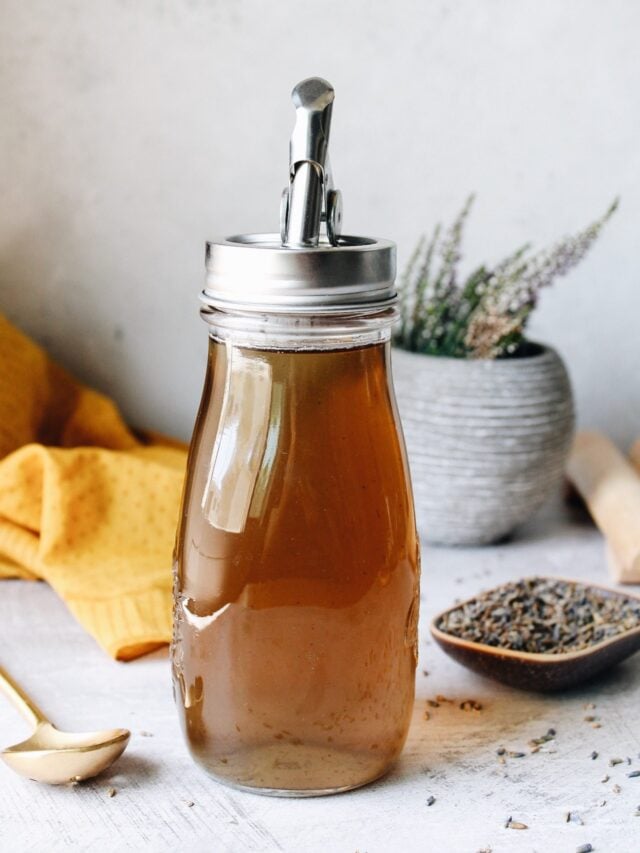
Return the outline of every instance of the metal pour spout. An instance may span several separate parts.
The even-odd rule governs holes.
[[[321,78],[313,77],[304,80],[295,86],[292,92],[292,98],[296,111],[296,119],[290,143],[289,184],[283,192],[281,207],[281,238],[283,246],[291,248],[318,247],[322,221],[326,226],[327,239],[333,246],[337,245],[341,227],[342,209],[340,192],[333,188],[328,149],[332,109],[335,94],[331,85]]]

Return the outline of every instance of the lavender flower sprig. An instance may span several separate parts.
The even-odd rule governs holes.
[[[517,355],[524,344],[524,330],[530,314],[537,303],[540,291],[571,270],[583,259],[618,206],[617,198],[602,217],[580,232],[564,239],[548,249],[530,255],[530,245],[526,244],[492,268],[481,266],[460,283],[458,270],[464,229],[474,198],[470,196],[452,226],[443,234],[440,224],[436,227],[430,240],[421,239],[400,282],[400,325],[395,337],[395,344],[407,350],[428,354],[464,358],[493,358]],[[438,257],[439,267],[433,262]]]

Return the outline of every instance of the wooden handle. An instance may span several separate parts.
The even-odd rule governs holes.
[[[607,539],[610,555],[610,567],[616,581],[629,583],[640,583],[640,477],[635,469],[609,439],[597,432],[581,432],[576,436],[568,464],[568,476],[587,504],[593,519]]]

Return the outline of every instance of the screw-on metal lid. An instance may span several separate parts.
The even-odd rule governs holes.
[[[387,307],[395,302],[395,245],[392,241],[340,235],[342,211],[340,192],[333,187],[327,150],[334,92],[330,84],[319,78],[310,78],[295,86],[292,95],[296,110],[296,122],[290,145],[289,184],[283,193],[280,234],[245,234],[207,243],[206,264],[207,275],[203,301],[211,307],[232,310],[302,313],[369,312]],[[326,235],[320,234],[324,222]]]
[[[356,237],[340,237],[337,247],[321,240],[314,248],[296,249],[282,247],[278,235],[248,234],[208,243],[206,261],[207,276],[203,300],[214,307],[234,309],[306,312],[319,312],[380,308],[394,303],[395,245],[390,241]]]

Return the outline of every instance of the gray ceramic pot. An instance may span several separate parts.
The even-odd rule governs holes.
[[[394,349],[392,359],[396,393],[406,441],[414,491],[418,527],[424,541],[449,545],[474,545],[492,543],[510,534],[517,525],[528,519],[560,483],[573,432],[574,418],[571,387],[565,366],[554,349],[531,343],[529,356],[500,360],[465,360],[421,355]]]

